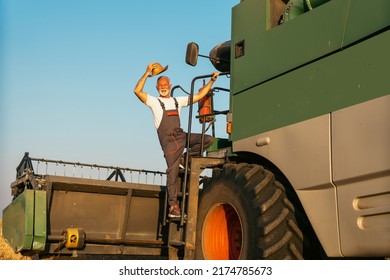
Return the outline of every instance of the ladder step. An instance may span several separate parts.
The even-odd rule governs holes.
[[[168,218],[166,219],[166,223],[176,223],[180,222],[181,218],[179,217],[177,218]],[[187,222],[187,218],[186,215],[183,221],[185,223]]]
[[[182,192],[178,192],[177,195],[178,198],[180,198],[184,195],[183,194]],[[188,196],[188,192],[186,192],[185,195]]]
[[[185,245],[185,242],[183,241],[173,241],[169,242],[170,245],[176,247],[180,247]]]

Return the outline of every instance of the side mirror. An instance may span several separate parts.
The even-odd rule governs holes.
[[[185,61],[188,65],[195,66],[196,66],[198,58],[199,48],[197,44],[193,42],[192,42],[187,45],[187,47]]]

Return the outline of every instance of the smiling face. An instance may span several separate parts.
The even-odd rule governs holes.
[[[170,82],[169,78],[165,76],[161,76],[157,81],[157,83],[156,88],[160,95],[160,97],[167,98],[171,97],[170,96],[171,85]]]

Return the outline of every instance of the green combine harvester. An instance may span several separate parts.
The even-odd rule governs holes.
[[[32,158],[27,153],[18,167],[16,181],[11,184],[13,200],[3,211],[3,236],[14,250],[25,255],[90,256],[140,257],[178,259],[284,259],[367,258],[383,259],[390,257],[390,70],[390,0],[245,0],[233,7],[231,39],[214,47],[207,56],[218,71],[230,78],[230,89],[213,88],[209,96],[208,111],[201,110],[197,117],[204,127],[227,126],[227,138],[217,140],[204,154],[186,161],[191,167],[180,173],[179,196],[185,219],[167,220],[165,174],[161,172]],[[229,107],[224,111],[214,110],[213,92],[223,90],[230,93]],[[200,55],[197,43],[188,43],[185,63],[195,66]],[[150,181],[130,180],[129,175],[147,176]],[[193,78],[190,95],[194,93],[195,83],[208,75]],[[226,123],[218,124],[215,115],[226,115]],[[188,129],[190,133],[193,108],[190,107]],[[90,170],[89,176],[70,170]],[[205,169],[212,170],[209,177],[202,175]]]

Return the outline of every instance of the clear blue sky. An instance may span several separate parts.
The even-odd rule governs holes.
[[[169,66],[166,75],[170,76],[173,85],[180,85],[188,91],[193,76],[208,74],[216,70],[207,59],[200,57],[196,68],[186,65],[184,60],[187,43],[193,41],[198,43],[201,54],[207,55],[213,46],[230,39],[231,9],[240,1],[212,0],[184,1],[180,0],[162,1],[139,1],[117,0],[104,1],[88,0],[0,0],[0,211],[11,202],[10,184],[15,178],[15,169],[26,151],[33,157],[165,171],[165,164],[154,127],[150,110],[139,101],[133,93],[134,86],[145,70],[148,63],[156,61]],[[227,109],[228,95],[221,92],[215,99],[217,109]],[[144,91],[155,95],[155,77],[147,81]],[[230,80],[221,77],[215,85],[228,87]],[[182,126],[187,129],[187,111],[182,112]],[[225,129],[224,119],[216,121],[221,130]],[[200,131],[200,125],[195,120],[193,131]]]

